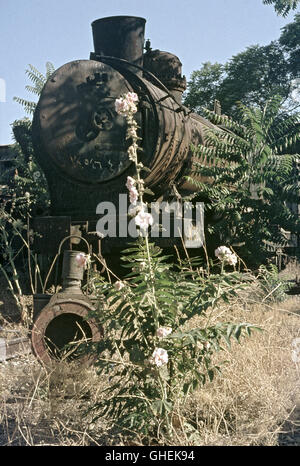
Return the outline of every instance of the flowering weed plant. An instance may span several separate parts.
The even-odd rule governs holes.
[[[124,251],[121,259],[128,273],[125,279],[110,284],[101,277],[94,284],[99,297],[99,306],[94,316],[105,329],[105,337],[93,348],[97,353],[97,366],[100,375],[105,374],[109,376],[110,384],[101,400],[93,406],[96,416],[107,415],[114,419],[117,425],[128,433],[141,434],[151,443],[151,438],[159,439],[161,434],[171,439],[176,428],[175,410],[183,408],[185,399],[194,390],[211,380],[221,368],[213,364],[213,352],[222,350],[222,341],[229,346],[232,337],[239,341],[242,334],[250,334],[255,327],[248,323],[235,324],[222,322],[212,325],[209,320],[210,311],[221,301],[228,302],[244,285],[237,271],[225,272],[223,265],[235,266],[237,259],[230,249],[223,246],[216,250],[217,261],[220,265],[221,273],[212,274],[199,268],[199,259],[190,259],[187,263],[181,260],[179,265],[172,264],[160,248],[150,241],[147,233],[152,221],[151,215],[144,211],[144,182],[141,176],[143,165],[137,160],[137,126],[132,116],[137,110],[138,99],[131,94],[129,99],[125,95],[116,102],[116,110],[128,119],[128,136],[134,141],[127,152],[137,168],[135,178],[128,177],[126,186],[133,201],[140,208],[135,211],[135,222],[141,233],[135,244]],[[207,316],[206,323],[202,328],[192,328],[191,319],[197,315]]]

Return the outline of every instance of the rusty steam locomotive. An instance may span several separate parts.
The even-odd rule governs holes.
[[[95,245],[96,213],[97,204],[107,200],[118,206],[120,193],[126,193],[126,177],[135,173],[133,164],[127,157],[126,120],[115,112],[115,100],[127,92],[136,92],[140,98],[137,116],[142,146],[141,161],[150,169],[145,178],[145,183],[154,193],[157,200],[160,196],[166,200],[174,195],[173,189],[182,194],[195,189],[186,182],[186,175],[190,173],[192,165],[191,144],[196,145],[203,142],[203,129],[213,125],[181,104],[181,98],[186,86],[186,78],[182,76],[180,59],[170,53],[152,49],[148,40],[144,46],[145,19],[131,16],[101,18],[92,23],[92,27],[95,51],[91,53],[89,60],[76,60],[64,65],[54,72],[44,86],[34,115],[33,126],[33,140],[37,159],[46,176],[51,198],[51,216],[33,219],[33,229],[37,233],[34,244],[36,253],[55,254],[60,243],[70,236],[69,250],[80,237]],[[56,346],[63,346],[58,337],[58,329],[76,327],[78,319],[83,319],[91,306],[86,297],[80,296],[80,279],[68,264],[72,264],[72,251],[67,250],[63,270],[64,286],[61,292],[52,296],[36,296],[36,318],[33,336],[33,348],[42,360],[49,360],[44,341],[46,336],[55,340]],[[113,247],[123,247],[125,242],[118,238],[105,238],[101,244],[102,254],[110,252]],[[92,338],[99,338],[99,333],[94,325],[80,320],[80,326],[88,325],[85,332]]]
[[[124,118],[116,113],[114,103],[119,96],[131,90],[139,95],[139,108],[136,117],[140,128],[141,146],[141,162],[150,169],[144,182],[157,196],[171,197],[173,185],[181,194],[195,189],[186,182],[185,177],[191,171],[192,157],[191,144],[197,145],[203,141],[203,128],[212,124],[182,105],[181,98],[186,86],[186,79],[181,73],[181,62],[173,54],[151,49],[147,41],[144,54],[144,36],[145,18],[122,16],[99,19],[92,23],[95,52],[91,53],[90,60],[73,61],[62,66],[51,76],[44,87],[34,116],[33,133],[36,156],[47,178],[51,199],[51,214],[59,223],[59,217],[69,217],[72,224],[89,223],[88,230],[95,229],[96,208],[99,202],[109,201],[118,206],[120,192],[126,193],[126,177],[134,173],[134,167],[128,158],[126,140],[126,123]]]

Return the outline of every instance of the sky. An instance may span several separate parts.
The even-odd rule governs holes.
[[[146,19],[145,39],[150,39],[152,48],[170,52],[178,56],[182,63],[182,70],[188,81],[192,71],[199,69],[205,61],[224,63],[233,56],[254,44],[265,45],[279,38],[282,27],[293,21],[294,15],[298,10],[291,13],[285,18],[279,17],[275,12],[273,6],[263,4],[261,0],[71,0],[0,0],[0,144],[9,144],[13,142],[10,124],[15,120],[26,116],[23,107],[12,99],[16,96],[35,101],[36,97],[25,90],[25,86],[32,84],[25,73],[29,63],[44,74],[46,61],[52,62],[56,69],[68,62],[80,59],[88,59],[93,48],[91,22],[99,18],[117,15],[139,16]]]

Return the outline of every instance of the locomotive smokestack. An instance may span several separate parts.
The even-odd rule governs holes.
[[[127,60],[129,62],[139,66],[143,66],[143,58],[144,32],[146,20],[144,18],[128,16],[116,16],[112,17],[102,18],[92,22],[93,37],[95,53],[97,55],[103,55]]]

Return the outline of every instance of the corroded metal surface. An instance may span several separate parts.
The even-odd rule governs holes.
[[[158,50],[154,50],[148,49],[144,56],[144,68],[149,71],[157,77],[171,92],[179,103],[181,103],[182,94],[186,89],[186,80],[185,76],[182,76],[182,64],[177,56],[168,52]]]
[[[70,234],[71,225],[71,219],[68,215],[67,217],[61,216],[48,216],[46,217],[36,217],[31,220],[31,227],[34,233],[33,237],[33,241],[32,248],[35,253],[41,253],[56,254],[60,243],[64,238]],[[67,245],[64,245],[64,248],[67,248]]]
[[[114,16],[95,20],[92,24],[93,37],[95,52],[96,54],[121,58],[136,65],[143,66],[143,55],[145,20],[144,18],[128,16]]]
[[[37,158],[46,175],[51,197],[51,215],[70,216],[72,221],[95,220],[97,204],[104,201],[112,202],[118,211],[119,193],[126,193],[126,177],[134,175],[134,167],[128,158],[127,149],[130,143],[126,138],[126,119],[117,114],[114,107],[115,100],[121,95],[129,91],[135,91],[139,97],[138,111],[135,116],[139,129],[141,151],[139,157],[142,163],[151,170],[143,177],[157,197],[171,192],[173,184],[184,192],[195,189],[185,182],[185,176],[190,173],[193,159],[191,144],[196,146],[204,141],[203,128],[210,125],[206,120],[198,118],[182,105],[180,96],[186,82],[181,73],[181,62],[174,54],[148,49],[143,56],[143,47],[145,19],[124,16],[99,19],[92,23],[95,46],[94,60],[80,60],[68,63],[57,70],[46,83],[40,98],[33,120],[33,137]],[[143,58],[148,69],[142,67]],[[164,78],[163,83],[157,78]]]
[[[83,279],[84,271],[84,267],[79,265],[76,259],[78,254],[84,254],[83,252],[70,250],[65,250],[63,256],[62,274],[63,284],[62,292],[65,292],[79,294],[81,293],[81,282]]]
[[[89,60],[81,60],[68,63],[57,70],[47,82],[41,95],[35,117],[35,124],[39,124],[39,129],[41,141],[47,155],[59,170],[75,181],[92,184],[110,180],[124,171],[130,164],[127,156],[125,139],[126,129],[126,123],[124,118],[116,113],[114,107],[115,99],[122,94],[132,90],[128,82],[115,70],[103,63]]]
[[[170,95],[145,79],[137,76],[130,70],[123,67],[122,72],[119,65],[118,70],[107,64],[93,61],[79,61],[66,64],[56,72],[44,88],[35,117],[34,129],[39,132],[39,137],[42,148],[37,154],[46,173],[47,178],[53,178],[49,185],[51,190],[66,190],[66,195],[60,194],[60,202],[65,202],[70,197],[70,202],[74,203],[76,194],[70,196],[71,186],[58,184],[53,177],[53,169],[50,164],[52,162],[59,173],[77,185],[80,191],[82,183],[89,184],[89,190],[94,189],[98,202],[108,199],[109,192],[120,192],[121,179],[115,184],[114,180],[124,173],[124,184],[131,165],[127,153],[126,130],[126,119],[115,112],[114,105],[115,99],[125,92],[134,90],[140,94],[139,112],[136,116],[140,126],[142,152],[140,156],[144,164],[151,170],[151,174],[147,177],[146,182],[151,188],[164,192],[169,185],[176,180],[183,169],[184,164],[192,157],[190,146],[191,142],[196,145],[202,140],[202,124],[196,120]],[[76,208],[83,210],[81,202]],[[99,182],[104,184],[99,191]],[[96,209],[96,203],[90,207]]]
[[[93,342],[99,341],[103,334],[102,331],[93,319],[88,318],[89,313],[94,307],[86,301],[78,297],[60,298],[56,295],[54,295],[47,306],[40,312],[34,323],[31,336],[31,340],[34,353],[41,362],[48,365],[52,363],[58,358],[62,357],[62,351],[64,347],[72,342],[78,342],[83,339],[88,339]],[[81,358],[82,363],[87,363],[92,362],[89,356],[87,355]],[[73,359],[77,356],[76,349],[71,358]]]

